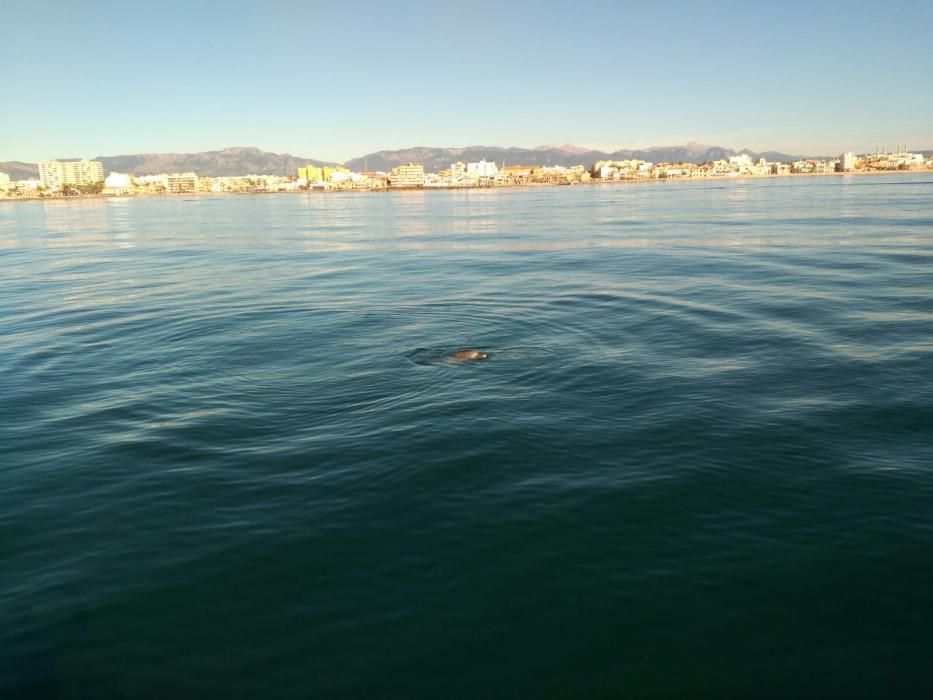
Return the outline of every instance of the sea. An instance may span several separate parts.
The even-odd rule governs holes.
[[[189,196],[0,202],[0,698],[930,698],[933,689],[933,175],[911,174],[691,181],[485,190]],[[457,360],[462,348],[488,353],[485,360]]]

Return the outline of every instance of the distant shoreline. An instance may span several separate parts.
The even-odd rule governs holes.
[[[1,197],[0,202],[41,201],[70,201],[108,199],[161,198],[242,195],[289,195],[304,194],[308,195],[344,193],[356,194],[373,193],[490,190],[531,189],[558,187],[629,185],[653,183],[695,182],[729,180],[760,180],[798,178],[863,176],[922,175],[933,174],[933,169],[926,168],[917,170],[832,172],[826,173],[805,173],[754,175],[714,175],[698,177],[645,178],[633,179],[592,179],[586,182],[542,183],[528,183],[507,185],[394,187],[361,189],[304,189],[288,191],[272,191],[262,190],[239,192],[207,192],[112,194],[94,194],[12,197]]]

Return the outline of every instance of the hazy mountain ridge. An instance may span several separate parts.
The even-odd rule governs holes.
[[[396,166],[410,162],[423,164],[427,172],[436,172],[447,169],[454,162],[473,162],[485,160],[508,165],[567,165],[583,163],[589,166],[593,159],[591,155],[599,152],[570,153],[559,149],[530,149],[513,147],[475,146],[453,148],[419,147],[380,151],[347,161],[346,166],[352,170],[387,171]]]
[[[121,172],[136,175],[154,174],[166,172],[193,172],[206,177],[214,177],[253,174],[262,175],[276,175],[295,174],[298,168],[310,163],[316,165],[336,165],[330,162],[297,156],[267,152],[254,147],[233,147],[215,151],[185,154],[172,153],[154,154],[141,154],[97,157],[102,163],[106,172]]]
[[[591,152],[597,150],[589,147],[584,147],[571,144],[556,145],[550,144],[537,146],[534,150],[557,150],[575,154]]]
[[[254,174],[261,175],[292,175],[297,173],[297,169],[308,164],[321,165],[336,165],[335,163],[297,156],[267,152],[254,147],[232,147],[219,150],[195,153],[151,153],[108,156],[98,156],[92,159],[101,161],[105,173],[118,172],[134,175],[145,175],[192,171],[201,176],[212,177]],[[6,172],[14,179],[38,178],[38,165],[16,161],[0,162],[0,172]],[[60,158],[60,160],[74,160],[77,158]]]
[[[449,168],[452,162],[485,160],[507,165],[568,166],[582,164],[588,167],[597,160],[617,160],[634,159],[652,162],[685,162],[698,163],[725,158],[742,153],[748,153],[755,159],[763,156],[770,161],[789,161],[811,156],[799,156],[770,151],[760,153],[745,149],[736,150],[723,147],[689,143],[678,146],[626,149],[610,152],[587,150],[569,145],[559,146],[542,146],[532,149],[509,147],[473,146],[462,148],[442,148],[418,147],[396,150],[380,151],[347,161],[346,166],[352,170],[388,170],[401,164],[410,162],[424,164],[426,171],[435,172]]]
[[[748,149],[738,150],[690,142],[683,145],[620,150],[607,152],[566,144],[558,146],[546,145],[530,148],[483,146],[444,148],[421,146],[395,150],[382,150],[347,161],[344,165],[352,170],[387,171],[396,166],[410,162],[423,164],[429,173],[447,169],[453,161],[474,162],[484,159],[501,165],[560,166],[584,165],[590,167],[596,160],[615,160],[636,159],[651,162],[686,162],[697,163],[726,158],[741,153],[748,153],[754,158],[764,157],[769,161],[788,161],[810,157],[827,157],[792,155],[774,151],[755,152]],[[206,177],[255,174],[282,175],[295,175],[298,168],[310,164],[321,166],[338,164],[311,158],[263,151],[254,147],[232,147],[219,150],[194,153],[148,153],[95,157],[103,163],[105,173],[118,172],[140,175],[191,171]],[[38,165],[19,161],[0,162],[0,172],[5,172],[14,180],[38,177]]]
[[[34,179],[39,177],[38,165],[33,163],[27,163],[19,161],[8,161],[6,162],[0,162],[0,171],[9,175],[12,180]]]

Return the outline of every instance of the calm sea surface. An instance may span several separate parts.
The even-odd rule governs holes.
[[[32,698],[931,697],[933,646],[933,177],[917,175],[702,182],[514,190],[132,199],[0,203],[0,698]],[[445,354],[472,346],[490,353],[485,362],[452,362]]]

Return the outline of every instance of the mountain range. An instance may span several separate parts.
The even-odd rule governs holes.
[[[427,172],[437,172],[448,168],[453,161],[474,162],[482,159],[508,165],[568,166],[582,164],[588,167],[597,160],[613,160],[636,159],[652,162],[683,162],[700,163],[746,153],[755,158],[763,157],[770,161],[788,161],[811,156],[791,155],[772,151],[756,152],[745,149],[735,150],[724,147],[693,143],[683,145],[637,149],[626,149],[609,152],[568,144],[559,146],[547,145],[531,148],[476,146],[457,148],[419,147],[380,151],[347,161],[344,165],[354,171],[387,171],[401,164],[411,162],[423,164]],[[104,173],[119,172],[137,175],[191,171],[206,177],[253,174],[290,175],[305,165],[333,166],[337,163],[286,154],[271,153],[252,147],[233,147],[220,150],[195,153],[154,153],[95,157],[103,163]],[[17,161],[0,162],[0,171],[9,174],[13,180],[38,176],[38,165]]]
[[[105,173],[116,172],[140,175],[180,172],[192,172],[209,177],[252,174],[286,175],[296,173],[298,168],[311,164],[319,166],[338,164],[310,158],[268,152],[252,147],[233,147],[220,150],[195,153],[153,153],[96,157],[91,159],[101,161]],[[10,162],[0,162],[0,172],[7,172],[13,179],[38,178],[38,165],[11,160]],[[76,160],[73,158],[62,158],[59,160]]]
[[[463,148],[443,148],[419,147],[390,151],[381,151],[348,161],[345,165],[352,170],[370,170],[385,171],[402,164],[410,162],[423,164],[427,172],[435,172],[448,168],[453,161],[475,162],[483,159],[506,165],[568,166],[582,164],[588,166],[599,160],[616,160],[635,159],[653,162],[685,162],[698,163],[725,158],[742,153],[748,153],[754,158],[763,157],[772,161],[797,160],[799,156],[770,151],[758,153],[745,149],[738,150],[695,143],[688,143],[684,145],[641,149],[626,149],[608,152],[568,144],[561,146],[542,146],[532,149],[509,147],[472,146]]]

